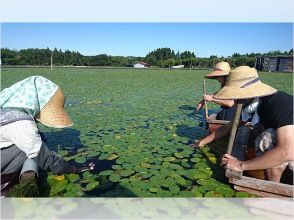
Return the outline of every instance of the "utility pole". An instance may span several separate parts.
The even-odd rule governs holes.
[[[51,57],[51,71],[53,71],[53,52],[52,50]]]

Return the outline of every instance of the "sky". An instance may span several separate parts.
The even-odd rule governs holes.
[[[236,52],[241,54],[254,52],[262,53],[277,50],[284,51],[288,51],[293,48],[293,23],[52,23],[49,22],[45,23],[1,23],[1,47],[10,49],[45,48],[66,50],[77,51],[84,55],[91,55],[106,54],[114,56],[118,55],[125,56],[145,56],[150,52],[158,48],[168,47],[174,50],[182,52],[188,50],[195,53],[196,57],[208,57],[212,55],[223,56],[229,56]]]

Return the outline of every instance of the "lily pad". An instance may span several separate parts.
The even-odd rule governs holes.
[[[78,174],[68,174],[67,177],[70,182],[77,182],[75,181],[79,180],[79,178],[80,178]]]
[[[219,193],[214,191],[209,191],[211,192],[207,192],[204,197],[207,198],[224,197],[222,196],[223,195]]]
[[[76,162],[81,164],[86,162],[86,157],[78,157],[75,159],[75,163]]]
[[[235,191],[233,189],[227,188],[219,187],[214,190],[219,193],[220,193],[225,197],[233,197],[235,195]]]
[[[88,154],[87,153],[87,158],[90,158],[95,157],[101,154],[99,153],[101,152],[92,152]]]
[[[120,176],[117,174],[113,174],[109,176],[109,180],[112,182],[118,182],[120,180]]]
[[[97,188],[98,188],[99,184],[99,182],[97,181],[93,181],[95,182],[88,183],[85,188],[87,192],[88,191],[91,191]]]
[[[250,197],[250,194],[246,192],[238,192],[234,195],[236,195],[236,197],[241,198],[246,198]]]
[[[59,149],[58,154],[63,157],[68,155],[68,151],[66,150],[60,150]]]
[[[101,172],[98,174],[102,176],[107,176],[113,174],[114,171],[112,170],[105,170]]]
[[[186,181],[183,177],[179,176],[177,176],[176,175],[175,180],[179,185],[184,186],[186,185]]]

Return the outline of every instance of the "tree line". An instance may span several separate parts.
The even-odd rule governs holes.
[[[231,56],[225,57],[220,57],[213,55],[208,58],[197,58],[194,52],[187,51],[181,52],[176,52],[170,48],[159,48],[148,53],[145,57],[126,56],[112,56],[105,54],[101,54],[94,56],[85,56],[76,51],[71,51],[67,50],[63,51],[59,49],[50,50],[49,48],[43,49],[32,48],[28,49],[23,49],[18,51],[5,48],[1,48],[1,59],[2,65],[51,65],[51,55],[55,66],[106,66],[129,67],[133,66],[136,63],[142,61],[146,62],[152,66],[159,67],[170,67],[176,65],[184,65],[185,67],[202,68],[212,68],[217,62],[226,61],[230,63],[232,67],[243,65],[254,67],[256,57],[264,56],[287,55],[293,55],[293,49],[284,52],[278,51],[272,51],[264,54],[259,53],[243,54],[235,53]]]

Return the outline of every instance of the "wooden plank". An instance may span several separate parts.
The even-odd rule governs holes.
[[[230,177],[234,178],[241,179],[243,175],[243,172],[233,170],[229,169],[226,169],[225,176],[230,178]]]
[[[287,196],[282,195],[266,192],[250,188],[234,185],[234,189],[238,191],[244,191],[249,193],[252,194],[263,197],[268,198],[290,198]]]
[[[248,188],[255,189],[259,191],[261,191],[282,195],[289,197],[293,197],[293,186],[291,185],[279,183],[271,181],[262,180],[250,177],[242,176],[241,179],[239,179],[232,177],[230,178],[230,182],[235,185]]]

